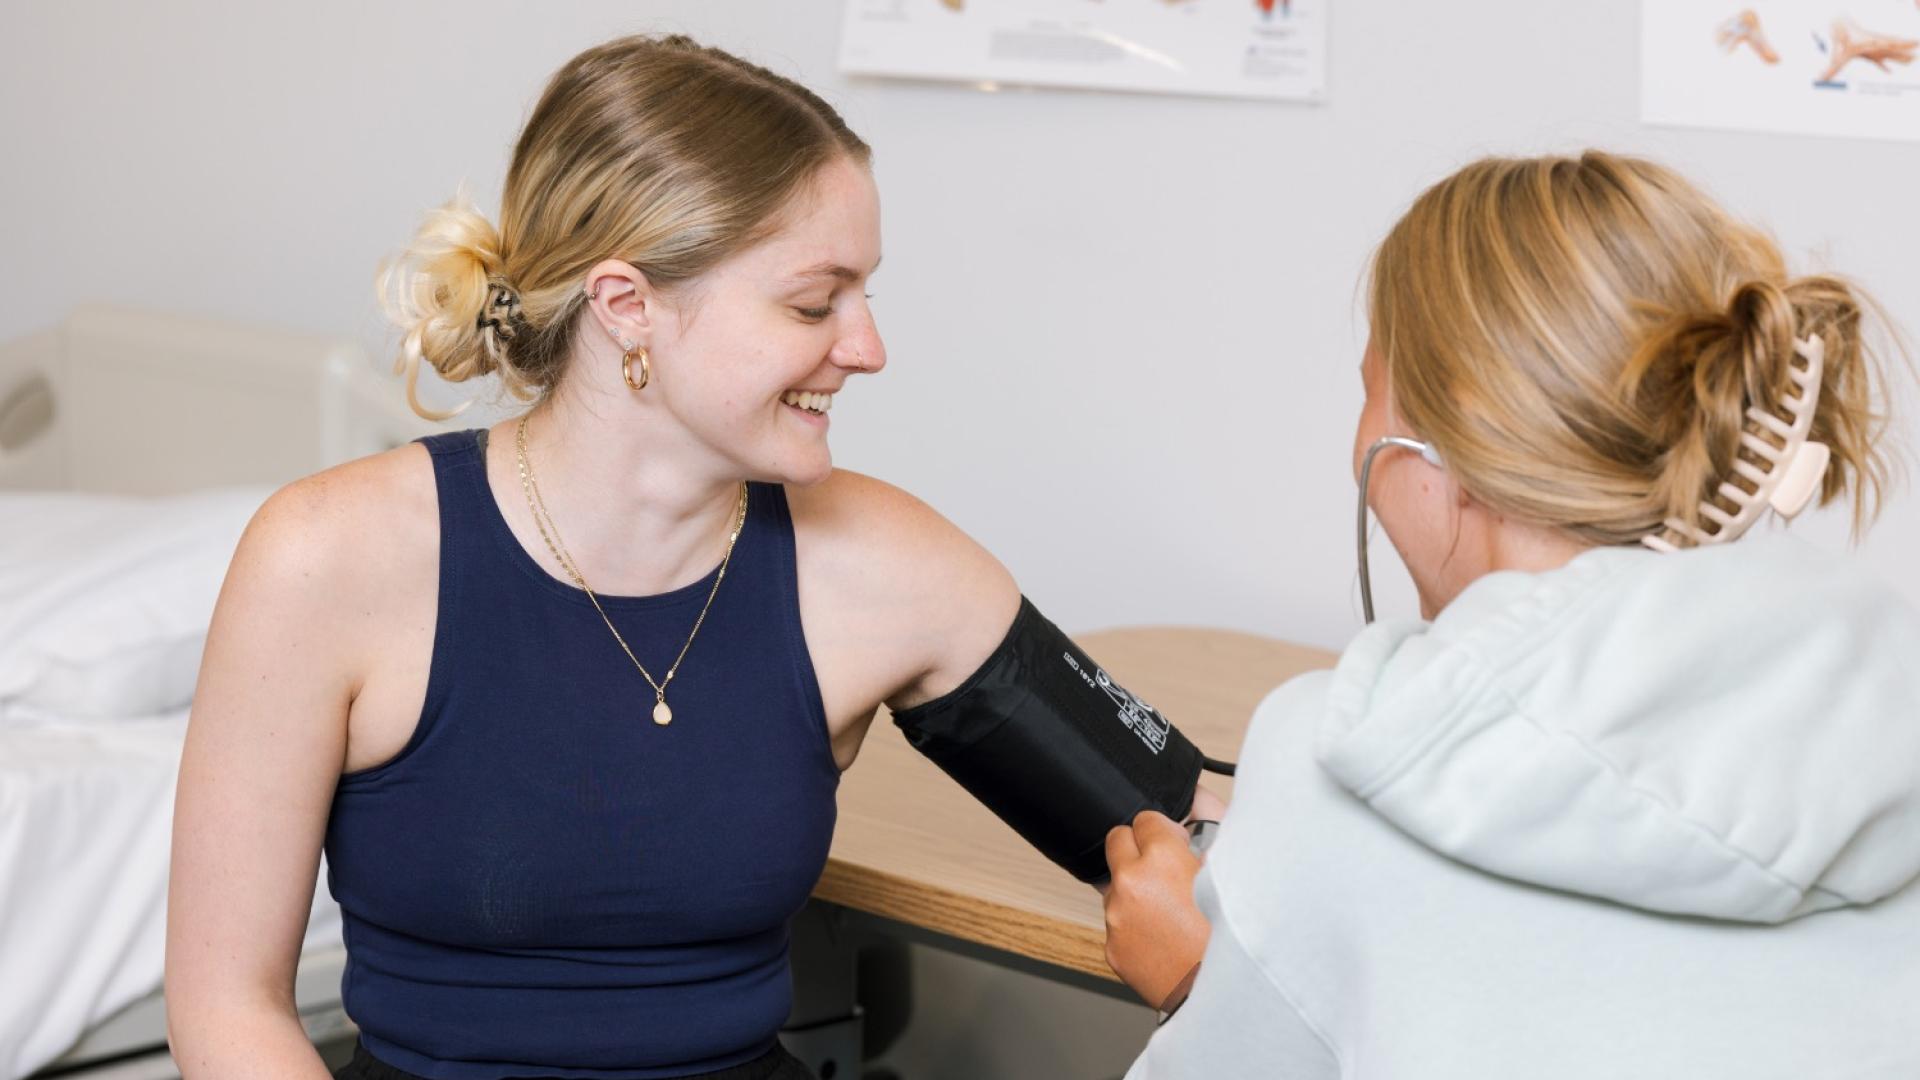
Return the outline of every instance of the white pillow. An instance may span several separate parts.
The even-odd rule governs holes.
[[[184,706],[190,701],[213,606],[239,536],[269,491],[249,486],[161,498],[55,493],[0,493],[0,721],[37,719],[92,720],[144,716]]]

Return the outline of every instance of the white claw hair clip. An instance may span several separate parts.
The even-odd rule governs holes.
[[[1666,520],[1662,531],[1641,537],[1642,544],[1659,552],[1679,550],[1664,534],[1670,533],[1700,546],[1726,543],[1741,537],[1770,508],[1789,520],[1803,510],[1821,485],[1832,454],[1826,444],[1808,439],[1816,410],[1824,368],[1824,340],[1817,338],[1795,339],[1795,352],[1807,365],[1801,370],[1789,363],[1789,377],[1799,392],[1779,404],[1790,419],[1785,420],[1755,405],[1746,411],[1750,426],[1740,434],[1740,447],[1766,466],[1736,455],[1734,472],[1756,486],[1751,493],[1730,480],[1719,485],[1716,498],[1701,502],[1700,516],[1719,527],[1709,534],[1674,517]],[[1778,448],[1753,429],[1768,431],[1784,442]],[[1722,508],[1721,501],[1736,508],[1732,514]]]

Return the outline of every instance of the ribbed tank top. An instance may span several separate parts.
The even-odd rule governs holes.
[[[425,704],[412,738],[393,760],[340,778],[326,836],[330,890],[343,911],[348,960],[343,982],[345,1007],[375,1057],[434,1079],[521,1076],[671,1077],[726,1068],[768,1051],[791,1006],[787,927],[822,872],[834,823],[837,780],[818,686],[800,627],[792,524],[782,487],[756,484],[727,575],[667,695],[675,717],[665,728],[651,722],[654,695],[582,592],[552,576],[512,535],[486,481],[484,431],[427,437],[437,484],[441,531],[437,619]],[[601,597],[603,608],[656,679],[679,651],[714,582],[713,576],[656,597]]]

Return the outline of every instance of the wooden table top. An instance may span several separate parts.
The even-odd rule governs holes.
[[[882,709],[854,766],[843,776],[839,792],[839,818],[827,866],[814,897],[1099,978],[1114,979],[1104,959],[1104,927],[1099,895],[1046,860],[911,747]],[[1235,761],[1252,711],[1271,688],[1304,671],[1333,665],[1334,654],[1251,634],[1222,630],[1156,627],[1105,631],[1078,636],[1078,643],[1121,684],[1159,709],[1209,756]],[[1206,773],[1206,786],[1226,796],[1231,780]]]

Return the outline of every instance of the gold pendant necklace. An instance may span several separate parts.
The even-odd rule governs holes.
[[[554,558],[588,597],[626,656],[654,690],[656,699],[652,712],[653,723],[664,726],[672,722],[673,712],[665,699],[667,686],[671,683],[710,609],[728,567],[737,540],[743,527],[747,508],[748,486],[742,482],[724,556],[709,595],[685,643],[663,679],[656,681],[638,659],[607,615],[560,539],[533,474],[527,450],[527,417],[523,416],[517,424],[516,448],[518,472],[536,526]]]

